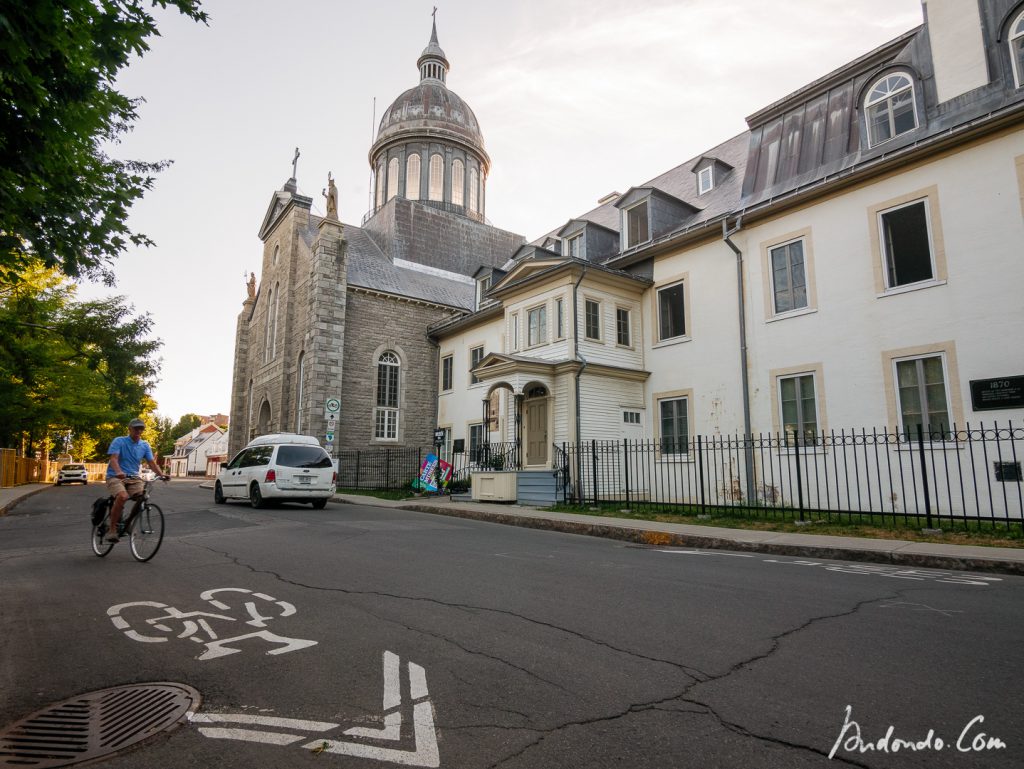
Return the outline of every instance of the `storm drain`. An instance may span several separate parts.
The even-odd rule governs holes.
[[[0,767],[33,767],[40,769],[69,766],[116,753],[174,727],[199,707],[201,697],[198,691],[187,685],[174,683],[151,683],[114,687],[84,694],[47,707],[0,731]]]

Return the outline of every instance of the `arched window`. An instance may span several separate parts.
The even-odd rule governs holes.
[[[865,111],[869,146],[875,146],[916,128],[917,122],[913,84],[910,77],[904,73],[893,73],[876,82],[869,90],[865,99]]]
[[[384,440],[397,440],[398,434],[399,405],[400,363],[397,354],[391,351],[386,351],[379,356],[377,363],[377,383],[374,438]]]
[[[375,207],[378,208],[383,204],[384,182],[384,168],[383,161],[380,162],[377,167],[375,179]]]
[[[452,185],[451,202],[455,205],[462,206],[464,203],[464,195],[465,175],[463,162],[459,159],[455,159],[452,164]]]
[[[398,194],[399,170],[399,162],[398,158],[392,158],[388,164],[387,199],[389,200]]]
[[[420,196],[420,157],[418,153],[410,154],[407,160],[406,183],[406,192],[405,197],[410,200],[418,200]]]
[[[270,362],[270,355],[272,335],[273,315],[274,299],[276,292],[273,288],[268,291],[267,302],[266,324],[265,341],[265,362]]]
[[[274,251],[273,253],[272,264],[276,265],[278,261],[279,253],[279,245],[275,245]]]
[[[471,168],[470,172],[469,193],[469,206],[471,211],[475,212],[479,212],[479,187],[478,189],[479,179],[477,168]]]
[[[278,324],[279,312],[280,294],[279,283],[275,285],[273,295],[273,307],[272,324],[270,327],[271,336],[269,341],[270,353],[269,359],[272,360],[276,358],[276,342],[278,334]]]
[[[247,403],[247,421],[246,426],[249,432],[250,440],[254,435],[253,410],[253,380],[250,380],[248,388]]]
[[[1015,84],[1019,88],[1024,86],[1024,13],[1021,13],[1016,19],[1010,27],[1009,35],[1008,39],[1013,67]]]
[[[430,159],[429,172],[429,200],[438,201],[443,201],[443,178],[444,174],[443,163],[443,157],[439,154],[433,154]]]
[[[300,353],[298,360],[296,379],[297,379],[296,386],[295,409],[296,419],[296,433],[302,434],[302,414],[303,392],[305,362],[304,357],[304,353]]]

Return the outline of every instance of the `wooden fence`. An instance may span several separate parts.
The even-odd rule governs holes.
[[[65,463],[17,456],[16,449],[0,449],[0,487],[7,488],[22,484],[35,483],[55,483],[58,471]],[[96,481],[103,480],[107,467],[107,463],[74,463],[84,465],[88,473],[89,481]]]

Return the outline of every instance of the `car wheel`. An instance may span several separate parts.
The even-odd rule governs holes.
[[[249,496],[251,507],[258,509],[263,508],[265,504],[260,491],[258,483],[254,482],[250,488],[250,494]]]
[[[225,496],[224,496],[221,483],[219,481],[215,483],[214,496],[214,500],[216,504],[225,504],[226,500]]]
[[[324,509],[326,506],[328,500],[325,498],[321,499],[317,499],[312,502],[312,507],[315,509]]]

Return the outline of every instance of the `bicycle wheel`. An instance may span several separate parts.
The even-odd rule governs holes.
[[[137,561],[144,562],[150,560],[156,553],[161,545],[164,532],[164,518],[161,510],[157,505],[150,503],[138,512],[131,524],[130,541],[131,552]]]
[[[106,556],[113,547],[114,543],[106,542],[105,536],[108,529],[109,519],[109,513],[98,526],[92,526],[92,548],[95,554],[100,557]]]

